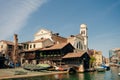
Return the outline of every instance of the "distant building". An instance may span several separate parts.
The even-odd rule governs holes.
[[[0,43],[0,52],[1,54],[0,55],[6,57],[7,59],[7,57],[12,55],[13,50],[14,46],[14,43],[9,41],[3,40],[1,40]]]
[[[109,58],[111,58],[114,54],[114,50],[110,49],[112,50],[109,50]]]
[[[96,59],[95,64],[97,66],[102,64],[103,62],[103,57],[101,56],[103,56],[101,51],[98,51],[94,50],[94,55],[93,55],[95,58]]]
[[[111,63],[117,64],[120,63],[120,48],[117,48],[109,50],[109,54],[110,62]]]
[[[108,64],[109,66],[109,61],[110,63],[109,58],[105,58],[105,64]]]
[[[94,66],[98,66],[102,64],[103,62],[103,56],[101,51],[96,51],[98,50],[90,49],[92,50],[88,50],[88,54],[93,57],[95,58],[94,65]]]
[[[0,43],[0,55],[1,57],[5,57],[6,60],[5,63],[7,66],[9,62],[12,61],[14,60],[12,60],[14,55],[13,56],[14,50],[14,42],[3,40],[1,40]],[[17,48],[18,48],[18,52],[19,54],[22,50],[22,45],[19,44]]]

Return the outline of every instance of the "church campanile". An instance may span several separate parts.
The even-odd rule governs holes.
[[[80,33],[82,37],[83,35],[84,41],[84,49],[87,50],[88,48],[88,32],[87,25],[85,24],[81,24],[80,27]]]

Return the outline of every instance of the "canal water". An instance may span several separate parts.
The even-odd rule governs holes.
[[[111,70],[103,72],[87,72],[83,73],[69,74],[59,74],[44,76],[33,77],[25,78],[11,79],[8,80],[120,80],[120,76],[118,75],[119,71],[119,69],[114,67],[115,68],[111,68]]]

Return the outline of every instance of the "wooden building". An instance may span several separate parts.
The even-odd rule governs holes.
[[[89,65],[90,57],[87,52],[83,51],[79,51],[81,52],[74,53],[70,53],[66,54],[63,58],[62,56],[63,62],[65,62],[65,64],[73,66],[71,65],[77,65],[78,66],[83,65],[84,69],[89,69]]]
[[[62,57],[68,53],[73,52],[74,51],[74,47],[69,43],[62,43],[60,44],[54,44],[53,46],[49,46],[44,48],[40,48],[26,51],[23,51],[21,54],[22,59],[21,57],[22,61],[21,59],[22,64],[26,63],[24,62],[29,63],[35,64],[42,63],[46,63],[50,64],[61,65]]]

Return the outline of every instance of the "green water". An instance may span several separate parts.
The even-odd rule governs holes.
[[[103,72],[92,72],[80,73],[69,75],[71,74],[59,74],[44,76],[33,77],[25,78],[11,79],[8,80],[120,80],[120,76],[118,76],[118,74],[119,70],[116,68],[112,68],[111,70]]]

